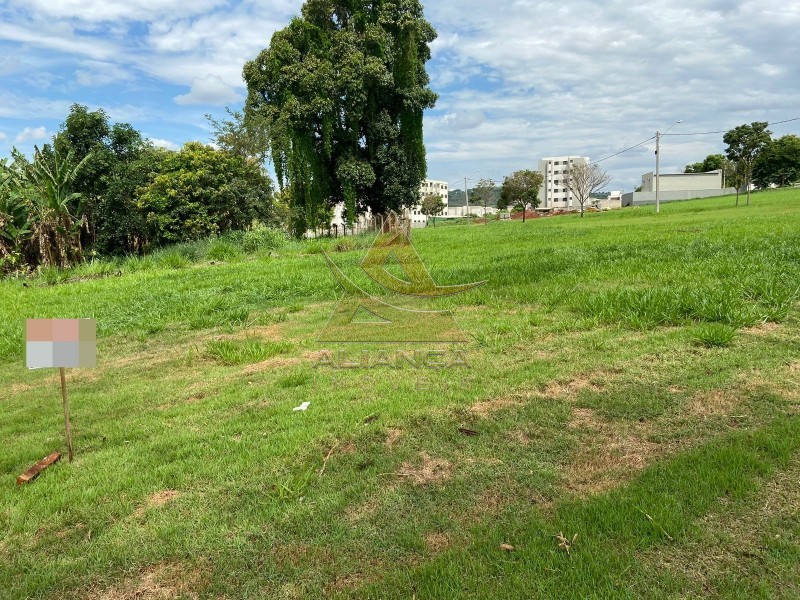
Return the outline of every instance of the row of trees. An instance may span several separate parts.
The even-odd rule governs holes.
[[[260,163],[230,149],[217,149],[198,143],[190,143],[177,152],[155,147],[129,124],[111,124],[103,110],[89,111],[85,106],[73,105],[69,115],[51,143],[36,149],[30,159],[14,149],[11,160],[0,161],[0,269],[5,270],[38,265],[64,267],[77,264],[87,252],[109,255],[142,252],[148,248],[249,227],[256,220],[272,224],[276,218],[271,182]]]
[[[739,205],[739,193],[742,188],[747,189],[747,202],[749,206],[751,184],[764,188],[772,186],[787,186],[800,180],[800,138],[794,135],[787,135],[774,140],[766,122],[754,122],[738,126],[724,134],[723,141],[727,146],[724,154],[713,154],[706,157],[704,161],[690,164],[685,167],[684,173],[697,173],[721,170],[723,175],[723,187],[732,187],[737,190],[736,204]]]

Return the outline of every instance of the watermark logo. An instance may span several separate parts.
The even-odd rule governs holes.
[[[319,342],[351,342],[408,343],[431,342],[462,343],[469,340],[456,322],[451,311],[428,311],[400,307],[370,295],[345,275],[328,254],[323,253],[334,277],[345,293],[318,338]],[[411,299],[411,303],[463,293],[482,285],[485,281],[461,285],[437,286],[413,245],[405,228],[399,227],[387,232],[379,233],[360,266],[369,278],[390,293]],[[390,263],[398,264],[404,277],[395,276],[388,268]]]

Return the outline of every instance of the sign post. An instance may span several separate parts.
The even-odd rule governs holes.
[[[28,319],[26,329],[26,364],[29,369],[52,368],[59,368],[68,458],[71,463],[74,457],[69,412],[69,405],[66,385],[65,368],[94,368],[96,364],[96,321],[92,319]]]

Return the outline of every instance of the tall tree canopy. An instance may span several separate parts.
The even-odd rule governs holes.
[[[289,186],[293,205],[293,233],[303,235],[307,229],[321,226],[320,217],[325,207],[344,201],[347,218],[352,221],[359,212],[383,213],[419,203],[419,185],[427,173],[422,125],[423,111],[434,106],[437,96],[430,88],[425,65],[431,56],[429,46],[437,33],[424,18],[422,4],[417,0],[309,0],[303,5],[301,16],[273,35],[270,46],[244,66],[244,77],[248,87],[246,114],[258,115],[268,127],[270,151],[280,187]]]

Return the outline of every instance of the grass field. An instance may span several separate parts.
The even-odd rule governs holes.
[[[800,588],[800,192],[780,191],[754,195],[752,207],[734,207],[731,198],[667,204],[659,216],[646,207],[599,214],[414,230],[414,245],[440,286],[487,280],[482,288],[428,305],[452,310],[471,341],[465,346],[470,366],[447,369],[317,367],[322,350],[343,351],[353,359],[386,346],[339,346],[315,342],[340,294],[319,250],[325,246],[341,269],[371,292],[377,290],[357,268],[371,238],[291,243],[249,255],[232,240],[185,246],[142,259],[88,265],[74,271],[0,283],[0,598],[444,598],[644,597],[798,598]],[[92,317],[98,320],[98,369],[68,372],[76,461],[57,463],[31,485],[16,487],[14,478],[40,458],[65,446],[57,372],[23,368],[25,317]],[[305,400],[312,402],[306,413],[291,410]]]

